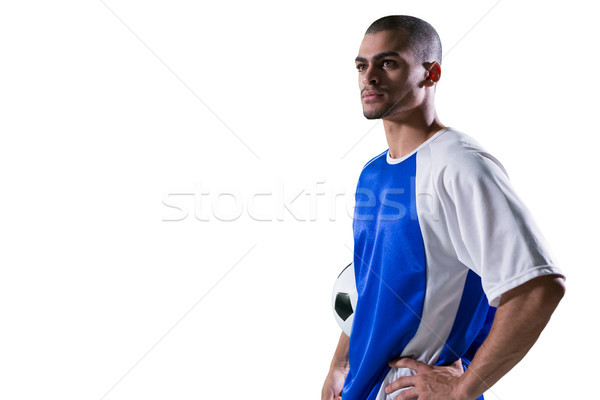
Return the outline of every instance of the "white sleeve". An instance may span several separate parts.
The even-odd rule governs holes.
[[[503,168],[498,161],[486,153],[472,151],[466,153],[444,168],[442,183],[444,189],[441,194],[447,216],[451,239],[458,257],[460,261],[481,276],[483,288],[491,306],[498,306],[501,294],[536,277],[549,274],[563,274],[553,261],[547,244],[528,210],[516,194]]]

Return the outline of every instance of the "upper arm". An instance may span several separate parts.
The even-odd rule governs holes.
[[[552,274],[538,277],[530,280],[504,293],[501,297],[500,302],[500,306],[506,304],[512,300],[521,296],[524,297],[535,298],[537,302],[545,305],[553,309],[555,308],[563,297],[566,291],[564,281],[564,277],[560,275]]]
[[[555,264],[548,246],[532,215],[514,190],[504,170],[497,160],[480,151],[469,151],[460,155],[457,160],[446,168],[444,175],[444,185],[451,207],[453,236],[458,255],[462,262],[481,276],[483,287],[491,305],[497,306],[503,294],[537,277],[547,275],[563,275]]]

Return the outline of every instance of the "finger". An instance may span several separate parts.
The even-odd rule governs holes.
[[[405,400],[418,399],[419,394],[417,389],[415,388],[411,388],[400,393],[395,399],[396,400]]]
[[[405,377],[401,377],[386,386],[385,391],[388,395],[389,394],[403,388],[410,387],[415,385],[415,377],[413,376],[407,376]]]
[[[464,372],[463,364],[461,359],[458,359],[458,360],[451,364],[449,365],[454,368],[458,371],[462,373],[463,372]]]
[[[422,371],[431,369],[431,366],[410,358],[401,358],[393,361],[388,364],[392,367],[402,367],[411,369],[417,372],[421,372]]]

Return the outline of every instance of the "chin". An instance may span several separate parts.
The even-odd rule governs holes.
[[[378,109],[367,109],[363,107],[363,114],[366,119],[379,119],[386,114],[386,110]]]
[[[390,115],[394,114],[395,110],[393,109],[377,109],[367,110],[363,109],[363,114],[365,118],[370,119],[380,119],[385,117],[389,117]]]

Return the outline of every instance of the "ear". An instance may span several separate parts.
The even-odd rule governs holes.
[[[424,85],[429,87],[433,86],[440,80],[441,76],[441,68],[440,64],[436,61],[426,64],[426,74],[425,78]]]

